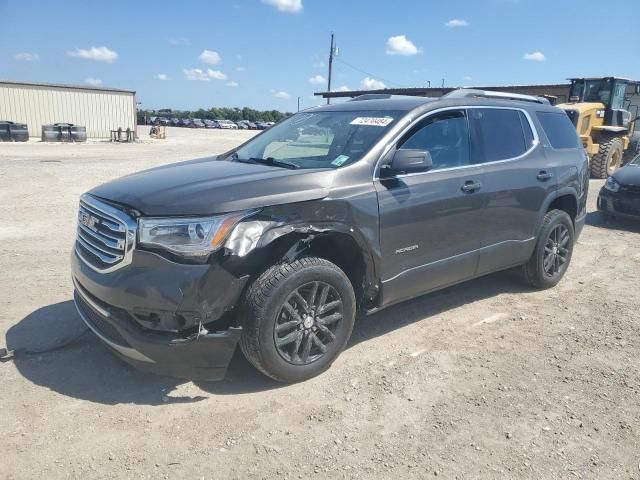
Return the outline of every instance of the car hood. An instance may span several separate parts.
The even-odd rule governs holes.
[[[616,181],[622,185],[627,185],[640,186],[640,166],[627,166],[622,168],[621,168],[614,172],[613,177]]]
[[[320,199],[327,196],[336,171],[328,169],[301,169],[297,170],[261,165],[218,160],[215,156],[167,165],[136,173],[108,182],[93,189],[87,193],[108,201],[128,206],[150,216],[185,215],[207,215],[267,206]]]

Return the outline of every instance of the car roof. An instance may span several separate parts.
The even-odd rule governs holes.
[[[379,95],[365,95],[349,101],[312,108],[304,112],[343,111],[398,111],[406,113],[414,111],[425,112],[442,108],[472,106],[476,107],[488,106],[534,110],[558,111],[558,108],[545,103],[513,99],[504,99],[492,97],[475,97],[471,96],[465,97],[425,97],[390,95],[383,96]]]

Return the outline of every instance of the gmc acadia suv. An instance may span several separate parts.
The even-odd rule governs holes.
[[[326,370],[346,346],[358,313],[368,314],[398,302],[499,270],[519,267],[524,280],[538,289],[557,285],[569,266],[575,242],[585,222],[589,172],[587,159],[567,114],[540,98],[474,90],[457,90],[439,99],[366,95],[348,102],[301,111],[224,155],[154,168],[101,185],[81,197],[72,267],[76,306],[83,320],[113,351],[135,366],[162,373],[198,380],[222,379],[238,343],[246,358],[263,373],[281,382],[297,382]]]

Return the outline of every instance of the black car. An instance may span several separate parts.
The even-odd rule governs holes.
[[[525,282],[537,288],[553,288],[566,272],[585,220],[589,172],[587,158],[568,116],[539,97],[460,89],[440,98],[370,96],[300,112],[220,156],[158,167],[100,185],[81,197],[75,247],[70,260],[77,308],[87,325],[118,355],[143,369],[194,379],[221,379],[237,346],[257,369],[278,381],[293,382],[307,379],[327,369],[346,345],[358,314],[368,314],[410,298],[500,270],[518,268]],[[323,130],[324,136],[298,138],[300,131]]]
[[[29,135],[28,128],[27,124],[17,123],[10,121],[0,121],[0,142],[25,142],[29,140]]]
[[[605,185],[601,188],[597,202],[598,210],[608,217],[627,217],[640,218],[640,154],[625,166],[617,170],[606,180]]]

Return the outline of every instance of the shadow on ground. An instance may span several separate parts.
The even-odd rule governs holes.
[[[128,403],[150,405],[173,403],[196,402],[207,398],[202,396],[181,396],[168,395],[186,381],[139,372],[114,356],[90,331],[62,350],[34,355],[19,355],[13,360],[21,375],[34,383],[64,395],[103,404]],[[524,292],[529,290],[513,279],[509,273],[500,273],[459,285],[394,306],[378,313],[358,320],[351,339],[348,348],[391,331],[437,315],[446,310],[502,293]],[[66,301],[41,308],[33,312],[9,329],[6,336],[8,348],[42,349],[78,335],[85,327],[76,312],[72,301]],[[220,382],[198,383],[198,387],[213,395],[226,395],[265,391],[284,386],[258,373],[244,358],[238,349],[233,358],[225,379]]]
[[[640,219],[620,218],[608,217],[597,211],[592,211],[587,214],[586,224],[591,226],[611,230],[616,230],[640,233]]]

